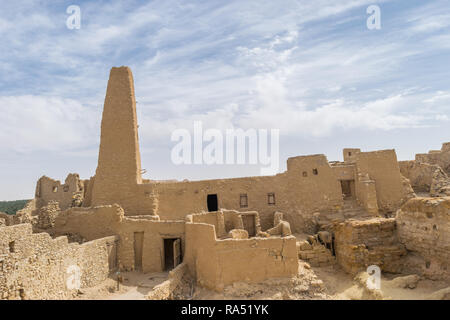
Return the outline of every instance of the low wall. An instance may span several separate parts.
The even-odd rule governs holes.
[[[421,267],[422,274],[433,279],[446,278],[450,279],[450,197],[445,197],[441,198],[417,198],[411,199],[398,211],[396,216],[398,231],[399,241],[404,244],[407,249],[418,254],[424,258],[424,263]]]
[[[53,239],[46,233],[33,234],[31,224],[21,224],[7,227],[0,227],[0,299],[67,299],[76,295],[77,289],[68,288],[67,284],[71,277],[75,277],[79,269],[80,288],[92,287],[104,281],[116,266],[116,247],[117,237],[107,237],[82,244],[74,243],[68,243],[67,237],[61,237]]]
[[[190,270],[195,276],[199,285],[212,289],[220,291],[226,286],[239,281],[254,283],[263,281],[269,278],[286,277],[291,277],[296,275],[298,271],[298,256],[296,246],[296,240],[294,236],[284,237],[257,238],[247,239],[231,239],[217,240],[214,226],[206,224],[186,223],[186,253],[185,260]]]
[[[146,299],[151,300],[165,300],[172,299],[174,291],[178,289],[182,284],[184,277],[187,276],[188,268],[186,264],[182,263],[175,268],[169,272],[169,279],[158,285],[154,287],[152,291],[146,296]]]
[[[90,208],[73,208],[60,212],[54,220],[54,235],[76,234],[87,240],[92,240],[117,234],[118,225],[123,221],[124,217],[123,209],[118,205],[109,205],[105,206],[102,206]]]

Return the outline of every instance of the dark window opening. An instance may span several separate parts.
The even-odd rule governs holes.
[[[350,152],[348,152],[348,156],[351,156],[353,154]]]
[[[65,185],[63,188],[64,193],[65,192],[68,192],[69,190],[69,186]]]
[[[22,300],[26,299],[25,298],[25,293],[24,289],[20,288],[22,289],[19,289],[19,295]]]
[[[318,169],[313,169],[313,171],[312,171],[314,175],[318,175]]]
[[[268,193],[268,204],[271,205],[275,205],[275,194],[273,193]]]
[[[218,199],[217,194],[211,194],[207,195],[207,204],[208,210],[209,212],[218,211]]]
[[[303,171],[302,175],[304,176],[302,177],[307,177],[307,172],[305,171]]]
[[[179,238],[173,238],[169,239],[164,239],[164,270],[166,271],[170,270],[174,268],[182,262],[181,245],[181,239]]]
[[[342,193],[344,200],[349,199],[354,199],[355,197],[355,181],[353,180],[341,180],[340,183],[341,183],[341,187]]]
[[[248,198],[247,194],[241,194],[240,197],[240,207],[243,208],[248,207]]]
[[[10,253],[14,253],[15,251],[15,241],[11,241],[10,243],[9,241],[9,249]]]
[[[56,186],[53,187],[53,191],[55,194],[58,190],[58,187]]]

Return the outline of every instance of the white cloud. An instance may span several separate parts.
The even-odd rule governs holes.
[[[34,96],[27,95],[23,96],[0,96],[0,112],[2,116],[2,124],[0,128],[0,142],[3,152],[13,151],[17,152],[48,151],[67,151],[95,144],[99,133],[99,112],[94,112],[90,109],[73,100],[54,97]]]

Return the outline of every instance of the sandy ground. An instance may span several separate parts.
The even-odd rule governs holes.
[[[363,290],[360,285],[356,284],[352,276],[346,273],[338,267],[328,266],[329,267],[313,268],[313,269],[317,276],[324,282],[325,292],[329,295],[331,299],[340,300],[358,300],[363,298]],[[381,281],[381,290],[385,299],[402,300],[423,300],[433,293],[439,290],[450,286],[450,283],[443,281],[419,280],[416,287],[413,289],[396,287],[391,281],[395,278],[403,275],[382,274]]]
[[[299,261],[299,270],[297,276],[290,279],[271,279],[257,284],[237,283],[225,288],[223,292],[217,292],[203,288],[197,287],[193,290],[181,290],[192,294],[179,297],[184,299],[207,300],[217,299],[224,300],[236,299],[241,300],[265,299],[278,300],[282,299],[287,300],[353,300],[368,299],[367,292],[361,282],[345,272],[337,265],[324,267],[311,267],[303,261]],[[117,278],[113,277],[108,279],[96,287],[81,290],[76,299],[105,300],[143,300],[148,293],[157,285],[168,279],[168,272],[143,274],[138,272],[125,272],[121,274],[124,280],[117,289]],[[399,287],[393,279],[402,275],[383,274],[381,280],[381,291],[383,299],[405,300],[421,300],[425,299],[438,290],[450,287],[450,283],[442,281],[420,280],[414,285],[414,289]]]
[[[149,273],[145,274],[138,272],[122,272],[123,282],[119,284],[119,290],[117,290],[118,285],[117,282],[116,277],[110,278],[99,285],[91,288],[81,290],[81,294],[77,295],[77,299],[90,300],[144,300],[146,295],[157,285],[168,279],[168,272],[154,273]]]

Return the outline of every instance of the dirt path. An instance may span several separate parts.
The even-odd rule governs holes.
[[[117,280],[112,278],[107,279],[101,284],[95,287],[81,290],[82,294],[78,295],[77,299],[88,300],[144,300],[146,295],[157,285],[168,279],[168,272],[152,273],[145,274],[138,272],[123,272],[122,274],[124,281],[119,286],[119,290],[117,290]]]

